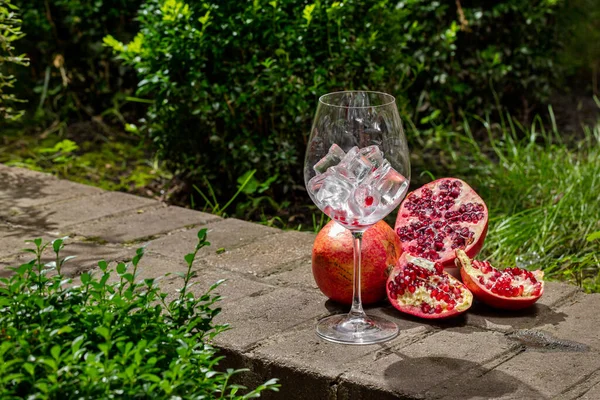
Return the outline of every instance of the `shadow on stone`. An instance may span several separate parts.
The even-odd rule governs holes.
[[[325,308],[332,314],[339,314],[349,312],[351,307],[349,305],[345,305],[335,302],[331,300],[327,300],[324,304]]]
[[[513,330],[531,328],[548,324],[555,325],[566,320],[566,314],[561,312],[557,312],[545,305],[541,304],[535,304],[528,308],[521,310],[499,310],[491,308],[484,304],[480,303],[475,303],[468,312],[466,324],[472,325],[486,327],[488,321],[493,324],[497,325],[510,326]]]
[[[392,307],[381,308],[381,312],[392,319],[400,319],[405,320],[423,325],[427,325],[444,329],[449,328],[462,327],[466,325],[466,318],[464,313],[458,316],[447,319],[428,319],[418,318],[408,314],[402,313],[394,308]]]
[[[3,220],[20,223],[26,221],[28,225],[37,227],[41,229],[52,229],[47,222],[48,214],[35,209],[33,206],[18,204],[17,203],[30,200],[35,201],[44,197],[43,190],[49,184],[43,180],[32,175],[24,175],[12,169],[0,166],[0,181],[2,184],[0,191],[0,220]],[[56,179],[48,175],[47,179],[52,181]]]
[[[425,393],[419,393],[419,395],[426,394],[426,398],[459,399],[463,400],[472,399],[489,399],[503,397],[541,399],[545,398],[542,394],[506,373],[486,368],[476,363],[460,359],[444,357],[423,357],[419,358],[407,358],[392,364],[384,371],[384,378],[388,388],[399,394],[406,394],[406,380],[415,380],[415,376],[424,381],[429,376],[446,376],[450,378],[436,385]]]

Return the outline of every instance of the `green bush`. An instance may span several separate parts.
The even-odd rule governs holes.
[[[13,89],[16,81],[14,76],[6,72],[6,64],[11,64],[24,66],[28,66],[28,60],[25,56],[14,54],[14,42],[24,36],[21,30],[21,21],[17,16],[18,8],[9,0],[0,0],[0,124],[5,121],[15,120],[21,117],[24,112],[14,109],[14,104],[20,101],[13,93],[6,92],[7,89]]]
[[[64,238],[43,244],[41,238],[30,241],[35,248],[25,250],[33,254],[33,260],[17,268],[11,278],[0,278],[0,398],[5,399],[84,399],[218,399],[245,399],[257,397],[265,389],[276,390],[278,386],[273,379],[251,391],[230,382],[230,378],[239,371],[219,372],[216,368],[220,358],[208,341],[228,326],[213,324],[213,319],[221,309],[213,307],[220,298],[212,293],[219,283],[213,285],[207,293],[197,297],[190,291],[193,263],[199,249],[209,244],[206,240],[206,228],[198,233],[199,241],[194,251],[186,256],[187,273],[179,273],[185,282],[173,300],[168,301],[168,293],[162,291],[153,278],[137,282],[136,274],[145,249],[139,248],[130,264],[119,263],[116,267],[117,279],[112,278],[106,261],[99,261],[99,274],[82,273],[79,284],[62,275],[61,269],[70,257],[60,259],[60,251],[64,245]],[[54,251],[55,261],[44,265],[41,255],[46,248]]]
[[[521,100],[521,96],[539,98],[546,94],[557,71],[550,61],[560,43],[552,16],[563,6],[561,1],[523,2],[511,0],[497,2],[473,1],[460,6],[460,2],[361,0],[307,2],[303,0],[255,0],[251,2],[185,2],[181,0],[146,0],[139,13],[140,32],[127,46],[109,36],[105,40],[128,65],[134,66],[140,79],[138,93],[155,99],[143,121],[161,154],[174,169],[186,172],[193,178],[202,175],[212,182],[217,195],[231,195],[236,188],[230,183],[255,168],[258,182],[277,175],[279,195],[299,186],[304,146],[319,94],[342,89],[361,89],[384,90],[397,96],[402,114],[423,123],[447,120],[461,111],[486,111],[494,104],[492,86],[499,95]]]
[[[117,92],[136,87],[130,84],[131,72],[112,63],[110,54],[102,45],[102,39],[106,34],[111,33],[124,40],[129,40],[137,29],[134,18],[142,0],[110,0],[90,1],[68,0],[12,0],[22,10],[24,39],[16,46],[20,52],[27,53],[31,60],[31,67],[28,76],[19,76],[19,89],[22,96],[28,99],[32,110],[38,109],[38,116],[65,121],[85,120],[100,113],[113,106],[112,100]]]

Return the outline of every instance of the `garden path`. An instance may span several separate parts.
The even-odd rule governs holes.
[[[289,399],[545,399],[600,399],[600,312],[600,294],[585,295],[575,286],[550,282],[542,299],[531,309],[519,312],[497,312],[476,304],[464,317],[450,321],[430,323],[403,316],[387,305],[371,308],[368,312],[392,319],[400,326],[401,334],[386,344],[354,347],[332,344],[319,340],[314,331],[315,322],[321,317],[342,311],[339,306],[325,299],[312,281],[310,257],[314,234],[280,230],[235,219],[224,219],[208,214],[165,205],[156,201],[122,193],[110,192],[54,178],[45,174],[0,165],[0,275],[7,275],[6,266],[18,264],[24,256],[18,253],[25,239],[40,237],[49,238],[71,236],[64,253],[79,256],[65,265],[68,274],[74,276],[94,268],[100,258],[113,261],[130,259],[139,244],[149,242],[141,267],[143,277],[154,277],[186,269],[182,256],[194,248],[197,229],[206,226],[211,247],[202,249],[197,266],[196,291],[201,292],[219,279],[229,279],[218,290],[224,297],[218,322],[231,324],[232,329],[218,336],[214,341],[226,357],[223,367],[246,367],[252,370],[241,377],[241,383],[254,386],[272,377],[278,377],[282,385],[280,393],[266,393],[266,398]],[[174,293],[180,281],[171,276],[161,282]]]

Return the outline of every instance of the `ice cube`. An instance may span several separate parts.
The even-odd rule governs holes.
[[[360,154],[370,161],[374,168],[379,168],[382,164],[384,160],[383,154],[377,145],[373,145],[361,149]]]
[[[334,166],[338,165],[341,160],[343,159],[346,154],[338,145],[334,143],[330,148],[326,156],[317,162],[313,167],[317,175],[326,172],[328,168]]]
[[[353,213],[365,217],[371,215],[376,210],[380,202],[380,194],[374,187],[362,184],[358,186],[354,191],[349,202],[349,207]]]
[[[404,196],[408,188],[408,182],[406,178],[395,170],[389,163],[387,160],[384,160],[381,166],[375,171],[365,180],[364,184],[372,187],[380,194],[380,203],[385,206],[394,206],[398,205]]]
[[[342,160],[340,161],[339,166],[342,169],[349,172],[359,183],[367,177],[370,173],[376,169],[371,161],[361,153],[361,151],[356,146],[351,149],[348,152]]]
[[[331,167],[324,173],[313,177],[309,182],[308,189],[313,196],[316,203],[319,208],[323,209],[327,206],[331,206],[334,210],[340,208],[347,204],[349,198],[354,188],[354,184],[353,180],[336,171],[336,167]]]

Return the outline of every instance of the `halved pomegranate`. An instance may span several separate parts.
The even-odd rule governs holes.
[[[433,181],[410,193],[402,203],[399,210],[395,226],[395,230],[402,243],[403,252],[407,252],[412,255],[440,263],[458,278],[458,274],[454,262],[456,249],[463,249],[470,257],[474,257],[482,248],[488,228],[488,211],[484,202],[470,186],[461,180],[454,178],[444,178]]]
[[[473,297],[468,288],[455,278],[446,272],[440,263],[436,263],[404,253],[399,259],[387,281],[386,288],[388,297],[392,305],[398,310],[418,317],[430,319],[445,318],[459,314],[465,311],[471,306]]]
[[[515,267],[500,271],[486,261],[471,260],[465,252],[459,249],[456,253],[456,260],[464,283],[473,293],[477,299],[495,308],[514,310],[525,308],[533,304],[542,296],[544,288],[543,270],[529,271]]]

